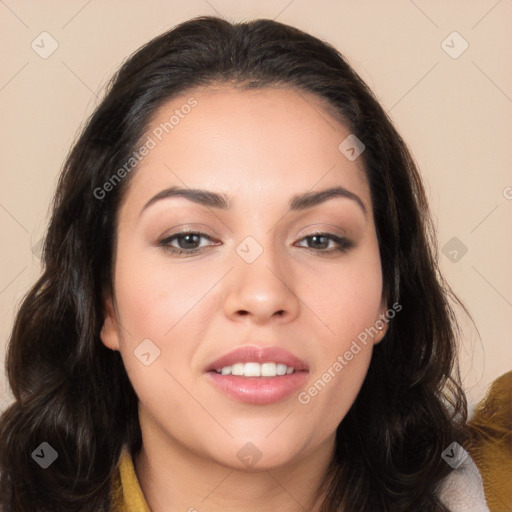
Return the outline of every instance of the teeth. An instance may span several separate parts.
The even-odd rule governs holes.
[[[247,377],[260,377],[261,375],[261,365],[257,363],[252,363],[250,362],[245,364],[243,374]]]
[[[278,364],[274,362],[268,362],[260,364],[255,362],[249,362],[247,363],[237,363],[230,366],[226,366],[216,370],[216,372],[225,375],[229,375],[249,377],[271,377],[287,375],[294,373],[295,369],[284,364]]]
[[[276,376],[277,371],[277,367],[276,363],[270,362],[266,363],[261,364],[261,376],[268,377],[272,377]]]
[[[244,364],[242,363],[237,363],[231,366],[232,370],[231,372],[233,376],[234,375],[239,376],[244,375]]]
[[[278,364],[276,368],[277,375],[285,375],[287,370],[287,366],[283,364]]]

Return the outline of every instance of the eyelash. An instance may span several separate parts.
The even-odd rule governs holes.
[[[345,253],[354,246],[353,242],[346,238],[339,237],[330,233],[320,232],[315,232],[302,238],[300,241],[316,237],[322,237],[335,242],[340,246],[329,250],[318,250],[313,248],[305,247],[304,248],[310,251],[316,252],[320,256],[328,256],[337,253]],[[173,240],[190,235],[195,235],[212,240],[212,238],[204,233],[191,231],[185,231],[176,233],[159,241],[158,243],[163,249],[179,256],[183,254],[186,256],[192,256],[200,252],[202,248],[190,249],[181,249],[171,246],[170,244]]]

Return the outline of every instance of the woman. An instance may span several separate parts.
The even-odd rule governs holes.
[[[61,176],[44,249],[44,273],[23,302],[14,325],[6,363],[15,402],[2,416],[0,424],[1,503],[6,511],[129,509],[136,506],[153,512],[183,510],[450,511],[443,487],[457,464],[448,464],[445,451],[462,461],[467,407],[456,369],[456,324],[448,299],[456,299],[438,271],[435,240],[420,176],[406,147],[372,93],[334,48],[292,27],[264,19],[236,25],[210,16],[189,21],[150,41],[123,64],[68,157]],[[483,497],[477,510],[487,510]]]

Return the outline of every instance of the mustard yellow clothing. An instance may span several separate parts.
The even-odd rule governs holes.
[[[483,480],[486,501],[491,512],[507,512],[512,511],[512,370],[493,381],[484,399],[476,406],[475,411],[469,425],[471,437],[467,447],[478,468]]]
[[[140,487],[135,471],[131,455],[126,445],[122,451],[118,465],[118,470],[115,474],[111,491],[112,495],[113,505],[112,512],[151,512]]]

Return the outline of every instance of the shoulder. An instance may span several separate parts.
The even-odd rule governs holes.
[[[468,454],[464,462],[457,468],[452,471],[444,480],[439,493],[439,497],[443,504],[452,512],[490,512],[486,502],[482,479],[477,467],[470,455]]]

